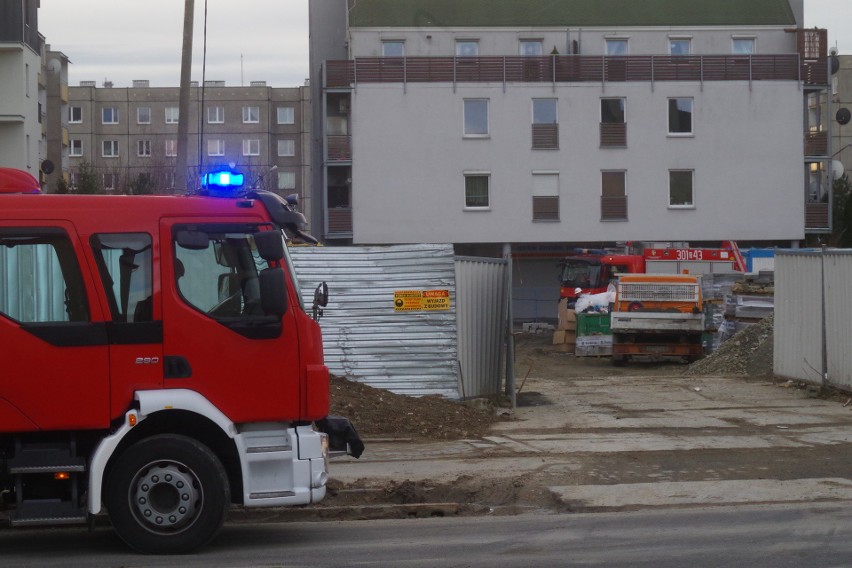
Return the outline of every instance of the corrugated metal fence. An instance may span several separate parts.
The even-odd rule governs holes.
[[[436,394],[454,399],[495,394],[500,390],[500,368],[505,325],[506,293],[506,262],[488,259],[455,258],[452,245],[398,245],[383,247],[293,247],[291,251],[306,305],[310,305],[315,287],[323,281],[328,282],[330,299],[321,322],[327,364],[333,373],[377,387],[408,395]],[[394,308],[395,293],[445,289],[449,294],[449,309],[400,311]]]
[[[848,391],[852,389],[852,351],[848,342],[852,334],[852,293],[848,290],[852,277],[852,250],[827,249],[823,251],[778,251],[775,256],[775,291],[774,350],[774,374],[811,383],[835,386]]]

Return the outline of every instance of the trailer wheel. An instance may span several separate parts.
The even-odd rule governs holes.
[[[111,522],[117,533],[129,546],[142,553],[173,554],[185,553],[209,543],[220,531],[230,505],[230,490],[226,473],[220,461],[209,448],[194,439],[185,436],[167,434],[149,438],[136,443],[119,456],[109,475],[106,486],[105,498]]]

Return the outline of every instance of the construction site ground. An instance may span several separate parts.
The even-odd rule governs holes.
[[[562,513],[637,509],[641,508],[852,500],[852,406],[848,395],[780,379],[771,375],[772,329],[770,320],[730,339],[715,355],[688,366],[680,362],[632,362],[624,367],[613,367],[608,358],[578,358],[552,345],[549,335],[515,335],[517,408],[479,401],[462,404],[435,397],[409,398],[337,378],[332,383],[333,413],[351,417],[367,445],[362,458],[333,457],[328,496],[321,504],[302,509],[286,509],[250,514],[237,510],[231,520],[336,519],[512,514],[536,509]]]

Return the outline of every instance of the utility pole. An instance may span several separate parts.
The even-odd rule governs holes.
[[[175,181],[177,187],[188,193],[193,189],[189,186],[191,182],[188,174],[188,140],[190,109],[190,94],[194,8],[194,0],[185,0],[185,6],[182,53],[179,104],[179,115],[177,145],[176,174]]]

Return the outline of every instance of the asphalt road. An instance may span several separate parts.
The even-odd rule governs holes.
[[[775,505],[677,509],[591,514],[534,514],[506,517],[455,518],[248,525],[228,524],[216,542],[196,554],[184,556],[139,556],[128,551],[109,528],[98,528],[91,534],[82,529],[47,529],[24,531],[0,530],[0,546],[3,568],[76,566],[99,567],[173,566],[207,568],[273,566],[293,568],[348,567],[362,566],[416,568],[452,567],[495,568],[587,566],[677,568],[703,566],[763,568],[848,566],[852,550],[852,509],[837,505]]]

